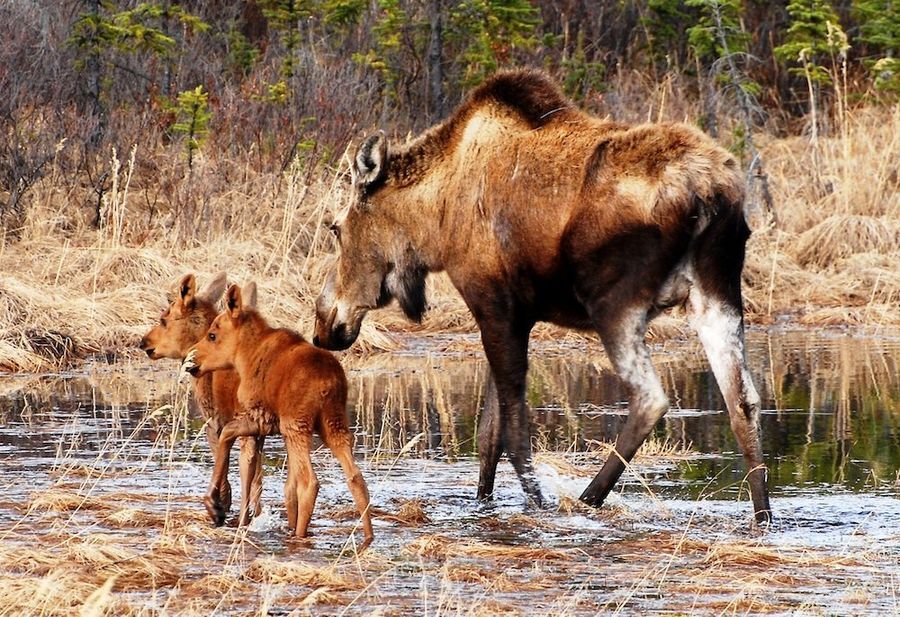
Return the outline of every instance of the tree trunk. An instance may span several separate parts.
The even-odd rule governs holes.
[[[105,107],[101,99],[102,77],[100,56],[101,52],[101,42],[94,40],[91,44],[85,66],[87,74],[87,89],[91,105],[91,114],[98,120],[90,137],[90,144],[94,146],[99,145],[106,130],[107,123]],[[86,0],[90,12],[98,21],[100,18],[101,4],[100,0]]]
[[[446,113],[445,106],[445,98],[443,88],[443,33],[444,11],[444,0],[433,0],[429,4],[429,12],[430,34],[427,57],[428,67],[428,119],[430,123],[434,123],[442,119]]]

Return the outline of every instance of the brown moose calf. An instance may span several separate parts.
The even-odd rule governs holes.
[[[367,486],[352,456],[352,437],[346,416],[347,382],[342,366],[333,355],[308,343],[298,334],[290,330],[271,328],[254,308],[252,301],[243,301],[255,296],[255,285],[249,284],[244,294],[238,286],[232,286],[227,290],[225,310],[215,318],[205,338],[192,348],[185,362],[185,369],[198,379],[212,371],[234,369],[239,377],[238,399],[243,412],[221,429],[215,471],[205,500],[210,511],[217,509],[222,498],[220,490],[222,476],[226,473],[223,453],[227,452],[237,437],[271,435],[279,430],[284,437],[288,458],[288,474],[285,489],[285,502],[289,526],[295,530],[296,537],[306,537],[319,486],[310,455],[313,430],[318,433],[340,463],[361,517],[367,545],[373,537]]]
[[[162,312],[158,324],[141,339],[140,348],[153,360],[164,358],[184,360],[191,347],[203,339],[217,314],[215,306],[225,290],[226,275],[220,272],[201,292],[197,291],[195,275],[187,274],[183,277],[168,307]],[[229,370],[207,374],[194,382],[194,399],[206,423],[207,438],[216,461],[220,461],[217,449],[221,429],[237,415],[238,403],[237,399],[238,377],[234,371]],[[259,516],[261,509],[262,473],[262,452],[264,436],[242,438],[240,459],[241,501],[239,525],[249,524],[251,516]],[[225,471],[220,480],[220,508],[208,511],[214,524],[223,525],[231,503],[231,488],[227,477],[230,446],[222,458]]]

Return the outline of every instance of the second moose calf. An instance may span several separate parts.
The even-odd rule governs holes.
[[[208,283],[203,291],[198,291],[194,274],[186,274],[181,280],[166,309],[160,316],[159,323],[141,339],[140,348],[153,360],[164,358],[184,360],[191,347],[203,339],[217,314],[216,305],[226,288],[226,275],[222,272]],[[238,378],[234,371],[217,371],[194,381],[194,399],[206,423],[206,433],[214,458],[219,456],[217,449],[221,429],[239,414],[237,398]],[[241,488],[241,504],[238,525],[246,525],[261,512],[262,472],[262,452],[264,437],[242,438],[240,460]],[[225,472],[220,479],[220,498],[217,508],[209,510],[210,517],[216,526],[224,524],[231,502],[231,488],[227,476],[230,447],[224,454]]]
[[[216,317],[204,339],[195,345],[185,362],[185,369],[197,378],[211,371],[234,368],[240,378],[238,398],[243,412],[223,427],[220,436],[215,471],[205,500],[209,509],[219,508],[221,478],[226,472],[223,453],[228,451],[237,437],[270,435],[280,431],[284,438],[288,459],[288,471],[285,494],[288,522],[297,537],[306,537],[319,486],[311,459],[312,433],[317,432],[340,463],[361,518],[367,545],[373,537],[367,486],[353,458],[352,449],[353,436],[349,428],[346,413],[347,383],[343,368],[331,353],[313,346],[292,330],[271,328],[250,303],[244,304],[243,297],[255,297],[255,287],[248,286],[244,295],[238,286],[232,286],[227,290],[225,310]]]

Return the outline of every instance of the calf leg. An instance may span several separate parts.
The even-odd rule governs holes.
[[[232,490],[228,479],[228,475],[230,452],[230,448],[226,455],[224,463],[225,469],[222,484],[219,488],[219,502],[223,510],[227,513],[230,509],[232,502]],[[208,419],[206,423],[206,434],[210,449],[213,456],[214,466],[218,463],[218,445],[221,428],[215,420]],[[210,514],[214,524],[220,525],[212,514]]]
[[[310,452],[311,446],[311,436],[307,434],[285,433],[285,439],[288,450],[288,463],[289,467],[288,480],[294,479],[296,496],[296,516],[295,537],[300,538],[307,537],[309,525],[313,511],[319,488],[318,480],[312,465]]]
[[[668,409],[668,401],[650,359],[650,354],[644,342],[648,310],[641,308],[634,308],[622,312],[617,318],[607,313],[602,323],[595,319],[603,344],[616,372],[625,384],[629,393],[629,412],[625,424],[617,438],[614,451],[599,472],[580,497],[582,501],[594,506],[600,506],[656,423]]]
[[[241,505],[239,519],[239,526],[248,525],[253,517],[260,515],[261,505],[260,501],[262,488],[261,481],[262,447],[265,439],[262,435],[258,437],[241,437],[240,462],[241,490]]]
[[[485,390],[483,410],[479,423],[477,440],[480,464],[480,473],[477,497],[482,500],[489,499],[493,492],[496,470],[500,458],[503,452],[502,425],[499,416],[499,404],[493,375],[489,370]]]
[[[350,491],[360,515],[365,537],[364,547],[369,545],[374,537],[372,526],[370,508],[370,498],[366,483],[353,457],[352,449],[349,443],[349,434],[345,440],[327,438],[327,444],[335,457],[340,463]]]
[[[288,521],[288,528],[292,530],[296,530],[297,520],[297,480],[295,476],[295,472],[294,465],[291,464],[290,456],[287,457],[287,477],[285,485],[285,508]]]
[[[772,521],[767,484],[767,469],[763,460],[759,436],[759,419],[760,398],[753,384],[745,358],[743,317],[740,305],[705,294],[699,286],[694,286],[689,294],[689,318],[704,347],[714,375],[724,398],[729,414],[731,426],[744,457],[748,470],[748,481],[757,524],[766,524]]]
[[[260,427],[248,418],[244,417],[233,420],[224,426],[220,434],[216,450],[214,470],[208,491],[204,499],[204,503],[209,514],[217,526],[224,524],[227,511],[222,500],[221,487],[228,470],[228,456],[235,439],[244,436],[256,436],[260,434]]]

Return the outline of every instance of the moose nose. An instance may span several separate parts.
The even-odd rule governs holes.
[[[320,340],[318,335],[314,335],[313,338],[313,343],[316,347],[320,347]]]
[[[148,342],[146,337],[144,337],[140,340],[139,347],[140,349],[145,350],[147,347]]]

